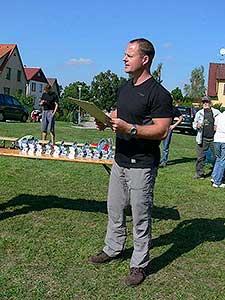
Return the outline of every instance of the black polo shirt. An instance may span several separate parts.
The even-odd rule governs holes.
[[[58,97],[55,92],[52,92],[48,93],[43,93],[41,99],[42,100],[46,101],[45,102],[43,106],[43,109],[46,110],[54,110],[55,108],[55,102],[59,103],[58,102]]]
[[[173,116],[172,99],[170,93],[152,77],[138,86],[134,86],[132,80],[130,80],[120,89],[117,104],[117,116],[122,119],[131,124],[144,125],[151,124],[153,118],[169,118]],[[118,133],[116,139],[116,143],[115,160],[119,166],[130,168],[147,168],[158,165],[160,158],[160,151],[159,147],[160,141],[155,140],[132,138],[128,135]]]

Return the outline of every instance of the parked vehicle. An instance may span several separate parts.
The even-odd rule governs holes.
[[[187,132],[191,134],[195,134],[197,132],[193,129],[192,124],[194,120],[195,115],[197,111],[196,109],[192,107],[178,106],[177,108],[183,116],[183,120],[176,128],[176,130],[178,130],[183,133]],[[177,118],[175,118],[174,121],[174,123],[179,119]]]
[[[15,120],[23,122],[26,122],[28,118],[29,114],[28,110],[15,98],[13,96],[2,94],[0,94],[0,121],[11,120]]]

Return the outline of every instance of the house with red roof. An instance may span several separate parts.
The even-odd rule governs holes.
[[[222,104],[223,107],[225,107],[225,64],[223,63],[210,63],[209,67],[208,82],[208,89],[207,93],[212,99],[214,104],[219,103],[217,104]]]
[[[23,65],[20,54],[18,48],[16,44],[0,44],[0,93],[6,94],[13,95],[17,92],[22,93],[20,94],[25,94],[27,81]]]
[[[39,103],[45,87],[48,83],[48,81],[44,73],[40,67],[29,67],[25,66],[24,68],[26,76],[28,82],[26,90],[26,96],[33,96],[34,98],[34,109],[40,109]]]
[[[48,84],[52,87],[52,91],[54,91],[58,97],[59,99],[60,95],[60,90],[59,85],[56,78],[47,78],[48,82]]]

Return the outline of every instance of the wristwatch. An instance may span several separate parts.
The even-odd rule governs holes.
[[[131,137],[135,137],[137,134],[137,128],[135,124],[132,124],[132,126],[129,133]]]

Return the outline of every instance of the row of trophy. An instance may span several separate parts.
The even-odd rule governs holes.
[[[56,158],[61,157],[66,157],[70,159],[78,158],[97,159],[114,159],[113,148],[113,142],[111,138],[107,139],[104,138],[100,140],[98,144],[94,148],[90,143],[86,143],[80,147],[75,141],[71,146],[66,147],[63,141],[60,145],[52,145],[50,141],[45,145],[41,145],[38,139],[37,139],[33,138],[22,138],[18,146],[21,151],[21,154],[26,155],[34,155],[39,157],[43,155],[48,156],[52,156]]]

